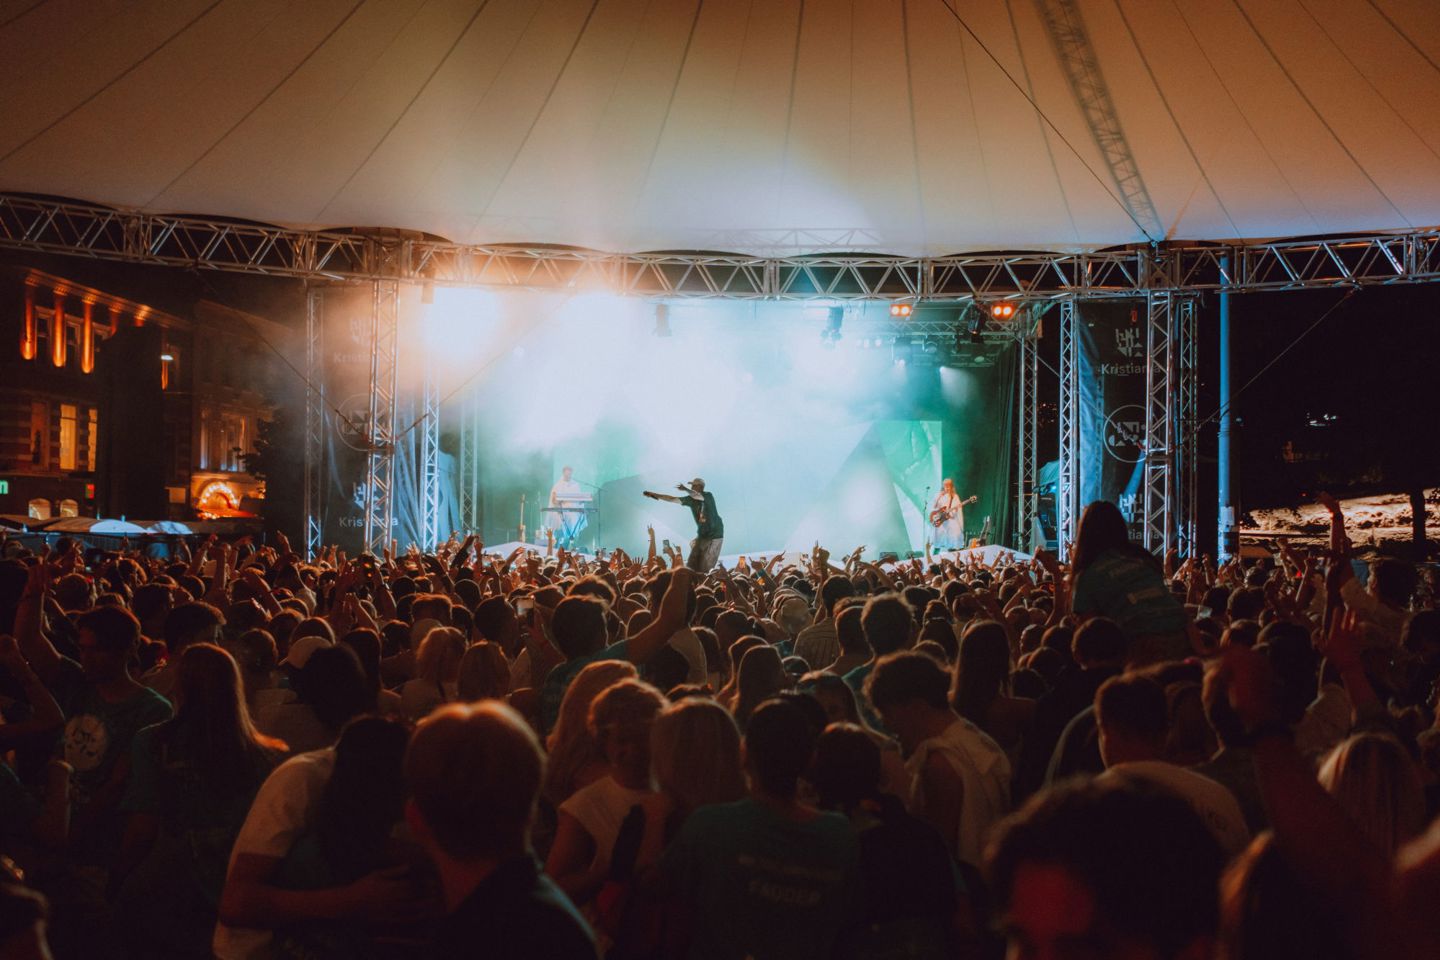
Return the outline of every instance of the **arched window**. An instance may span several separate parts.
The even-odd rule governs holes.
[[[28,516],[30,519],[41,520],[51,519],[52,513],[51,503],[46,499],[41,499],[37,498],[29,501],[28,506]]]

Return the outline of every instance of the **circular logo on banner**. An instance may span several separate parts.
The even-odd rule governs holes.
[[[1140,461],[1143,449],[1144,411],[1141,406],[1132,404],[1120,407],[1111,412],[1107,418],[1104,427],[1104,443],[1107,454],[1121,462],[1136,463]]]
[[[370,413],[370,399],[368,393],[356,393],[340,403],[334,415],[335,424],[339,436],[346,445],[359,452],[368,452],[371,446]]]

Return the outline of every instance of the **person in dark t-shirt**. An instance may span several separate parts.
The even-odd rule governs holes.
[[[680,484],[676,486],[684,496],[668,495],[645,491],[644,495],[652,499],[684,505],[690,509],[698,530],[685,565],[704,574],[710,572],[718,562],[724,534],[723,521],[718,512],[714,495],[707,491],[703,479],[695,478],[688,484]]]

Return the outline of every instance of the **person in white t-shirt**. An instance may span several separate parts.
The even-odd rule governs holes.
[[[1095,707],[1101,755],[1106,767],[1105,778],[1144,781],[1183,798],[1210,829],[1226,854],[1232,856],[1244,849],[1252,837],[1238,801],[1228,788],[1207,776],[1164,760],[1168,728],[1168,709],[1164,689],[1152,677],[1133,673],[1109,678],[1096,692]]]
[[[1011,768],[1006,754],[992,738],[953,711],[949,703],[950,677],[943,667],[928,655],[906,651],[881,657],[865,681],[864,693],[887,730],[895,734],[908,757],[907,768],[914,780],[907,807],[937,830],[954,858],[979,867],[992,830],[1010,810]]]
[[[587,525],[588,518],[582,507],[585,496],[584,490],[579,482],[574,480],[572,467],[566,465],[562,470],[562,477],[553,486],[549,496],[548,507],[565,511],[552,516],[558,517],[557,522],[559,526],[556,537],[556,545],[568,549],[573,549],[577,538]],[[564,509],[571,507],[577,508],[573,510]]]
[[[261,786],[233,846],[224,887],[221,893],[212,948],[219,960],[259,960],[275,955],[275,931],[294,930],[321,924],[354,925],[375,922],[415,922],[425,911],[423,888],[407,866],[383,866],[336,885],[298,890],[278,883],[286,859],[308,834],[312,836],[327,804],[326,789],[337,774],[337,748],[329,747],[297,755],[276,768]],[[403,749],[407,731],[377,718],[365,718],[347,728],[365,743],[377,724]],[[360,800],[369,803],[383,802],[372,795]],[[339,751],[342,755],[347,748],[343,739]]]
[[[650,763],[650,733],[656,716],[669,704],[665,697],[652,686],[633,678],[615,683],[596,698],[591,708],[589,724],[593,736],[603,747],[609,769],[608,774],[573,794],[560,805],[556,837],[545,865],[546,873],[583,909],[607,878],[614,845],[626,816],[655,792]]]

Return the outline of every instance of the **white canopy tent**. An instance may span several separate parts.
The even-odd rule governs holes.
[[[231,217],[299,227],[402,227],[465,243],[557,243],[610,251],[702,249],[773,255],[821,251],[935,255],[974,250],[1083,250],[1154,239],[1227,240],[1428,227],[1440,221],[1440,20],[1430,0],[582,0],[0,0],[0,190],[68,197],[145,211]],[[1044,13],[1063,6],[1081,13],[1105,90],[1079,96]],[[1098,116],[1124,139],[1096,137]]]

